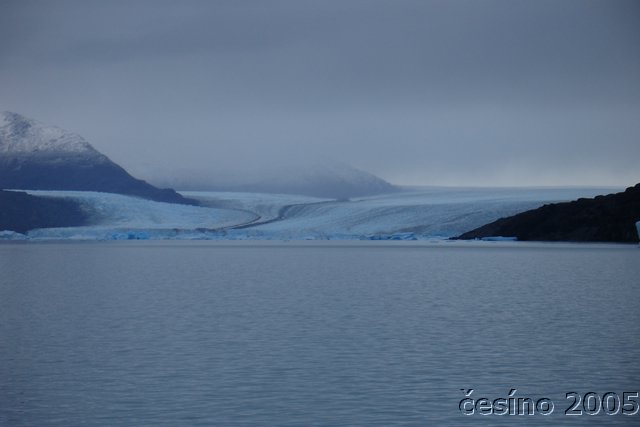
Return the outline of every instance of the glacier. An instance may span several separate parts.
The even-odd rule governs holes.
[[[382,195],[340,200],[282,194],[226,192],[182,192],[183,195],[201,201],[201,207],[152,201],[135,197],[109,193],[74,191],[43,191],[25,190],[32,195],[67,198],[77,201],[90,216],[90,225],[79,227],[51,228],[31,230],[26,235],[10,232],[0,232],[1,240],[142,240],[153,239],[258,240],[350,240],[357,239],[380,240],[421,240],[446,239],[500,218],[549,203],[596,196],[607,191],[601,188],[453,188],[431,187]]]
[[[47,239],[112,240],[141,239],[201,238],[212,232],[217,232],[227,227],[250,221],[255,218],[250,213],[228,209],[221,209],[151,201],[146,199],[110,193],[71,191],[40,191],[28,190],[27,193],[38,196],[63,197],[77,201],[90,214],[92,226],[37,229],[27,233],[28,238],[40,240]]]

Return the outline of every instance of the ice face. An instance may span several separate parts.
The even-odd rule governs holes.
[[[27,191],[35,195],[70,198],[79,201],[91,215],[92,226],[33,230],[28,233],[29,239],[82,239],[95,240],[150,239],[344,239],[402,240],[447,238],[464,232],[500,218],[547,203],[597,195],[607,191],[600,189],[432,189],[339,201],[300,196],[255,193],[191,192],[184,195],[203,201],[204,207],[200,207],[156,202],[128,196],[105,193],[57,191]]]
[[[12,231],[8,230],[4,230],[0,231],[0,240],[25,240],[29,238],[26,235]]]

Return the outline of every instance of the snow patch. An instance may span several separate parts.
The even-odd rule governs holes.
[[[86,155],[101,159],[106,157],[93,148],[86,140],[79,135],[64,130],[54,126],[49,126],[35,120],[30,119],[16,113],[4,112],[0,114],[0,154],[25,154],[42,155],[63,154]]]

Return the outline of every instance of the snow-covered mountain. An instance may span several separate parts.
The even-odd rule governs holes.
[[[222,167],[210,171],[186,170],[173,172],[171,177],[153,179],[153,182],[186,191],[213,191],[288,194],[325,198],[340,199],[369,196],[397,192],[399,188],[368,172],[357,169],[345,163],[326,159],[306,160],[276,162],[272,160],[259,164],[254,164],[240,170],[225,171]]]
[[[47,125],[13,112],[2,112],[0,116],[0,188],[12,189],[59,190],[75,190],[108,192],[132,195],[159,201],[186,203],[190,202],[171,189],[159,189],[144,181],[134,178],[121,167],[95,149],[81,136],[56,127]]]

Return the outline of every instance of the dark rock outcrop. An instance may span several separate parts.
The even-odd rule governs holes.
[[[0,231],[9,230],[21,233],[38,228],[82,226],[88,223],[88,216],[76,202],[66,199],[35,196],[22,192],[0,190]]]
[[[526,241],[624,242],[638,242],[638,235],[635,223],[640,220],[640,183],[632,187],[627,188],[624,192],[600,196],[590,199],[583,198],[570,202],[550,204],[506,218],[502,218],[496,221],[460,235],[455,239],[477,239],[495,236],[515,237],[519,240]]]

